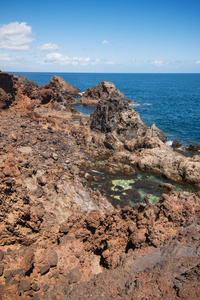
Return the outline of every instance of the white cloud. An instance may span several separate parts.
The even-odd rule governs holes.
[[[95,60],[91,62],[91,65],[97,65],[100,61],[99,57],[98,59],[97,57]]]
[[[32,30],[31,26],[27,26],[27,22],[18,23],[20,22],[13,22],[11,23],[2,25],[0,28],[0,49],[11,50],[29,50],[29,45],[34,39],[30,36],[32,36]]]
[[[91,60],[90,57],[73,57],[65,56],[60,53],[48,53],[45,58],[44,61],[46,63],[50,63],[65,64],[69,64],[76,65],[80,64],[83,65],[87,65],[90,61]]]
[[[106,65],[114,65],[116,63],[114,62],[110,62],[112,61],[108,62],[105,62]]]
[[[10,62],[12,59],[9,54],[3,53],[1,53],[0,56],[0,61],[3,62]]]
[[[107,40],[103,40],[105,41],[102,41],[103,46],[104,44],[108,44],[111,43]]]
[[[155,60],[150,63],[156,66],[163,66],[164,64],[165,63],[161,60]]]
[[[0,61],[1,65],[12,65],[18,64],[24,59],[22,59],[19,57],[13,57],[6,53],[0,53]]]
[[[195,62],[197,63],[195,64],[200,64],[200,60]]]
[[[40,50],[45,51],[53,51],[61,48],[56,44],[54,43],[47,43],[37,48]]]

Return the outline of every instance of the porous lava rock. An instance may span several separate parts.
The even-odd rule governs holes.
[[[0,111],[0,298],[5,299],[128,299],[199,299],[200,263],[200,193],[177,192],[172,185],[164,185],[163,189],[167,194],[163,194],[161,202],[154,204],[149,203],[149,195],[145,195],[142,203],[133,202],[133,207],[114,208],[98,191],[93,191],[90,187],[91,179],[98,183],[102,175],[97,167],[104,164],[110,171],[118,173],[122,171],[135,172],[135,166],[144,170],[155,170],[166,176],[175,176],[191,183],[200,182],[200,157],[196,156],[187,158],[176,152],[162,142],[158,131],[155,127],[147,128],[145,136],[123,141],[117,131],[118,125],[112,122],[113,112],[104,114],[108,117],[108,125],[102,125],[106,132],[91,130],[87,117],[80,122],[73,122],[65,110],[60,111],[55,109],[56,105],[66,106],[66,97],[57,89],[48,85],[39,87],[23,78],[14,78],[10,75],[6,78],[11,81],[11,86],[2,88],[5,97],[11,94],[11,102]],[[128,188],[126,195],[137,201],[137,196]],[[101,159],[103,153],[105,161],[94,162],[93,156]],[[120,121],[119,115],[124,117],[123,106],[116,119]]]
[[[14,94],[13,79],[13,75],[8,73],[2,72],[0,70],[0,109],[8,107],[14,99]]]
[[[122,98],[127,101],[131,102],[130,100],[126,99],[125,95],[118,90],[112,82],[109,82],[105,80],[104,79],[101,83],[91,88],[88,88],[81,97],[81,103],[85,106],[96,106],[99,102],[99,101],[108,97],[113,93],[115,93],[118,97]]]
[[[131,108],[128,103],[123,96],[119,95],[116,91],[110,94],[109,97],[106,97],[99,102],[96,109],[92,115],[91,113],[90,120],[91,124],[90,126],[93,131],[101,133],[107,133],[114,132],[118,137],[120,141],[124,142],[127,140],[131,140],[136,138],[140,138],[145,136],[152,137],[156,137],[160,138],[164,143],[167,139],[164,133],[153,124],[150,129],[142,122],[140,118],[139,113],[134,110],[132,106]]]
[[[68,94],[66,95],[70,95],[74,97],[80,97],[81,90],[80,90],[71,84],[67,82],[62,78],[55,75],[51,78],[51,79],[49,83],[49,88],[50,88],[54,89],[58,91],[63,95]]]

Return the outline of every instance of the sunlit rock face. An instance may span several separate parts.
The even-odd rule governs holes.
[[[101,83],[91,88],[88,88],[85,92],[81,97],[81,103],[85,106],[93,106],[97,105],[100,101],[101,100],[111,96],[112,93],[115,93],[115,95],[123,99],[125,99],[126,102],[133,102],[129,100],[128,100],[123,93],[118,90],[112,82],[109,82],[105,80],[104,79]]]
[[[133,139],[146,136],[151,137],[157,137],[164,142],[166,141],[166,137],[164,133],[154,125],[150,128],[149,128],[141,121],[139,113],[134,110],[128,103],[124,97],[115,91],[111,93],[108,97],[106,97],[99,102],[96,109],[92,115],[91,113],[91,129],[94,131],[104,133],[114,132],[122,142]]]

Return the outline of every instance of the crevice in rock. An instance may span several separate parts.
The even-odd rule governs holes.
[[[125,253],[128,253],[129,249],[135,250],[135,246],[133,245],[132,241],[128,241],[128,242],[125,249]]]

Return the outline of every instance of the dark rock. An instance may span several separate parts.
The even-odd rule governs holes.
[[[47,285],[44,285],[42,289],[44,293],[45,292],[50,288],[50,286],[46,284]]]
[[[21,280],[19,284],[19,290],[21,290],[25,292],[26,291],[27,291],[31,290],[31,286],[27,280]]]
[[[178,142],[180,141],[174,140],[172,144],[172,148],[177,148],[181,147],[181,144]]]
[[[63,291],[66,296],[68,296],[69,295],[71,291],[70,288],[70,284],[68,283],[67,282],[64,286]]]
[[[151,195],[147,194],[143,197],[143,203],[149,204],[149,200],[150,196]]]
[[[3,72],[0,72],[0,109],[5,108],[7,108],[11,103],[14,99],[14,91],[13,80],[13,76],[14,75]]]
[[[50,265],[48,264],[41,266],[40,271],[41,275],[43,275],[47,273],[47,271],[48,273],[50,269]]]
[[[4,271],[4,278],[6,278],[10,276],[12,276],[13,270],[10,270],[8,269]]]
[[[34,260],[34,251],[33,249],[29,249],[26,253],[20,264],[20,267],[25,269],[26,272],[28,272],[32,267]]]
[[[0,265],[0,276],[2,276],[3,275],[4,267],[3,265]]]
[[[176,190],[176,187],[173,185],[169,183],[161,183],[160,182],[159,187],[162,191],[162,192],[166,192],[164,193],[171,191]]]
[[[11,102],[11,95],[6,93],[1,87],[0,90],[0,109],[8,107]]]
[[[12,276],[15,277],[15,275],[20,275],[22,277],[26,276],[25,275],[25,269],[21,268],[22,269],[18,269],[14,270]]]
[[[49,252],[48,253],[48,260],[50,267],[54,267],[57,266],[58,260],[58,256],[56,251],[51,251]]]
[[[0,250],[0,260],[1,262],[4,258],[4,254],[2,250]]]
[[[34,291],[38,291],[40,288],[39,284],[35,282],[32,286],[32,288]]]
[[[153,124],[149,129],[141,120],[139,115],[133,108],[129,106],[127,102],[123,96],[116,92],[112,92],[109,96],[102,99],[97,106],[96,110],[94,112],[90,117],[90,126],[92,130],[101,133],[115,133],[115,136],[122,142],[146,136],[149,137],[157,137],[165,142],[166,138],[164,133]]]
[[[191,151],[197,152],[200,151],[200,144],[194,143],[193,143],[189,146],[188,150]]]
[[[79,281],[80,281],[82,275],[80,271],[79,272],[79,268],[74,268],[68,275],[67,277],[69,284],[75,283]]]
[[[46,104],[48,103],[54,99],[54,95],[52,89],[40,89],[40,93],[42,98],[42,104]]]
[[[36,294],[33,295],[33,300],[40,300],[42,297],[42,295]]]
[[[52,300],[57,300],[57,298],[55,294],[51,291],[47,292],[45,294],[45,299]]]

